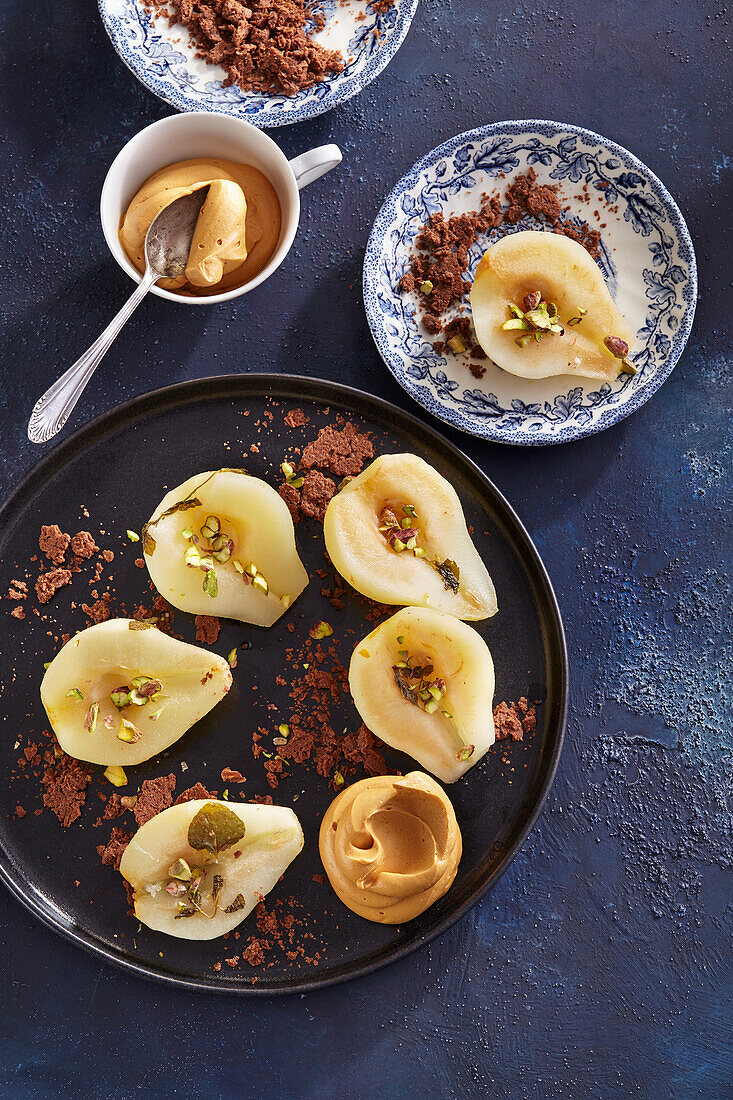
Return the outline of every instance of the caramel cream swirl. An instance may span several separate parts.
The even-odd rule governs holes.
[[[327,810],[321,825],[319,841],[320,854],[331,885],[342,902],[358,915],[377,923],[396,924],[415,918],[446,893],[454,880],[462,851],[462,839],[451,802],[439,784],[425,773],[414,771],[405,776],[380,776],[359,781],[342,791]]]

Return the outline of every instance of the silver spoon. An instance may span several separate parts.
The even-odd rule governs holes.
[[[184,273],[199,213],[209,188],[203,188],[176,200],[161,211],[151,223],[145,238],[146,267],[140,283],[127,302],[88,350],[47,390],[34,406],[28,424],[28,437],[32,443],[44,443],[58,433],[64,425],[101,360],[122,328],[158,278],[175,278]]]

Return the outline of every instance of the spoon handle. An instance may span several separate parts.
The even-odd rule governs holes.
[[[63,427],[98,365],[123,326],[131,316],[158,277],[152,269],[148,269],[133,294],[95,341],[65,373],[42,395],[33,408],[28,425],[28,437],[31,442],[39,444],[48,441]]]

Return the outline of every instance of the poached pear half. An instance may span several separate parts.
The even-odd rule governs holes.
[[[240,470],[224,469],[195,475],[166,494],[143,529],[143,553],[152,581],[159,592],[175,607],[193,614],[206,614],[235,619],[260,626],[271,626],[303,591],[309,579],[297,553],[293,523],[286,504],[269,484]]]
[[[133,888],[135,916],[149,928],[180,938],[192,940],[210,940],[233,930],[272,889],[304,845],[303,831],[295,814],[290,808],[210,800],[194,800],[166,809],[145,823],[131,839],[121,858],[120,872]]]
[[[208,651],[166,635],[153,626],[135,620],[120,618],[93,625],[70,639],[51,662],[41,683],[41,699],[62,750],[77,759],[103,765],[134,765],[155,756],[173,744],[227,694],[233,679],[227,660]]]
[[[465,620],[481,620],[497,612],[496,594],[491,578],[470,537],[458,495],[450,483],[428,463],[412,453],[382,455],[331,499],[324,519],[324,534],[327,551],[336,569],[352,587],[369,598],[387,604],[423,606],[438,609]]]
[[[455,782],[486,753],[495,740],[492,706],[495,685],[493,660],[487,645],[474,628],[448,614],[432,609],[408,607],[390,617],[355,647],[349,667],[349,684],[353,701],[363,721],[375,735],[394,748],[404,752],[445,783]]]
[[[586,249],[576,241],[555,233],[530,230],[506,235],[489,248],[478,265],[471,293],[471,308],[478,341],[491,360],[504,370],[518,376],[535,379],[558,375],[575,375],[612,381],[620,373],[621,364],[604,342],[608,336],[622,341],[630,349],[634,341],[634,334],[613,300],[600,269]],[[535,294],[541,302],[557,307],[557,331],[518,327],[521,321],[512,310],[525,311],[525,297]],[[536,315],[543,324],[548,320],[540,314]],[[517,327],[504,328],[508,321]]]

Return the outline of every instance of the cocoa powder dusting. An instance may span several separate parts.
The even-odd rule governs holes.
[[[67,549],[71,541],[70,536],[62,531],[57,524],[41,526],[39,540],[39,548],[49,560],[58,565],[64,562]]]
[[[336,492],[336,483],[330,478],[325,476],[317,470],[311,469],[305,476],[300,498],[300,511],[305,516],[323,522],[328,504]]]
[[[530,706],[525,696],[521,698],[516,702],[509,702],[503,701],[495,706],[493,712],[497,741],[509,740],[516,741],[522,741],[525,733],[531,733],[536,727],[536,706]]]
[[[64,753],[59,747],[47,750],[44,754],[46,766],[41,777],[43,792],[43,804],[55,814],[63,827],[67,827],[80,817],[86,797],[86,790],[92,778],[91,772],[78,761]]]
[[[283,482],[277,489],[278,493],[287,505],[289,511],[294,524],[298,523],[301,517],[300,504],[300,490],[289,483]]]
[[[304,427],[309,422],[309,418],[300,407],[288,412],[284,418],[284,423],[290,428]]]
[[[209,790],[198,781],[195,785],[183,791],[175,800],[173,805],[179,805],[194,800],[217,799],[217,792]]]
[[[75,556],[82,559],[89,559],[99,548],[90,532],[85,530],[77,533],[71,540],[71,549]]]
[[[39,603],[44,604],[48,603],[61,588],[71,583],[72,577],[70,570],[59,567],[42,574],[38,578],[35,585],[35,589],[37,597]]]
[[[119,870],[121,859],[127,846],[132,838],[133,834],[126,831],[118,826],[113,827],[110,839],[106,844],[100,844],[95,848],[100,857],[103,865],[114,867],[115,870]]]

